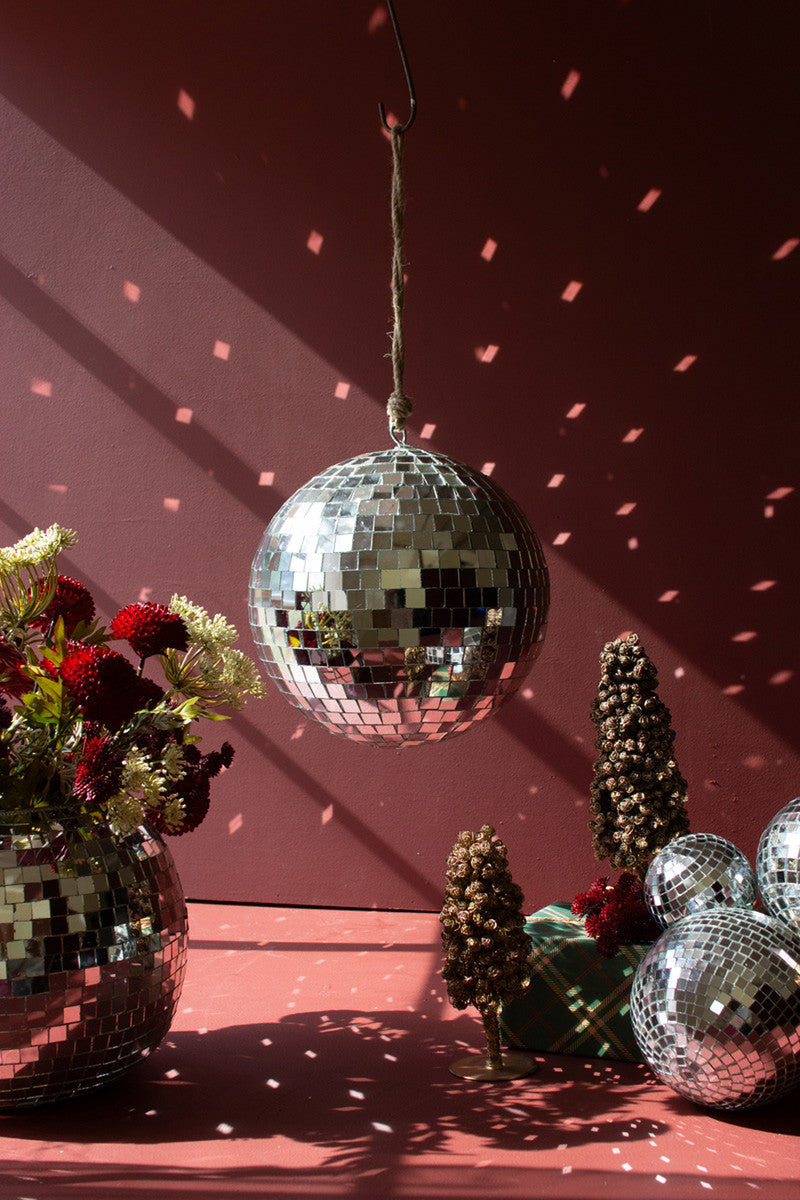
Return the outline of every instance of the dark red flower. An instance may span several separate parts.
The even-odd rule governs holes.
[[[172,791],[172,796],[179,796],[183,802],[185,816],[179,827],[168,827],[159,814],[149,814],[149,818],[163,834],[178,836],[193,831],[206,816],[210,806],[210,779],[216,776],[222,768],[230,765],[234,755],[234,748],[226,741],[219,751],[213,751],[203,757],[193,744],[184,748],[184,774]]]
[[[140,659],[159,654],[170,648],[185,651],[188,647],[188,631],[182,618],[164,606],[153,603],[136,603],[122,609],[114,618],[109,627],[112,637],[126,640]]]
[[[587,935],[596,940],[598,952],[606,957],[615,957],[620,945],[635,942],[645,943],[654,940],[661,931],[647,908],[641,883],[633,872],[623,872],[615,885],[609,886],[607,877],[598,878],[588,892],[577,895],[572,902],[572,912],[585,917],[584,925]]]
[[[132,664],[122,655],[106,647],[91,646],[76,650],[65,658],[59,670],[67,691],[85,718],[99,723],[110,729],[117,729],[148,701],[147,690]]]
[[[66,636],[71,636],[78,625],[82,623],[89,625],[95,616],[95,605],[91,594],[83,584],[67,576],[59,575],[53,597],[50,602],[37,619],[35,623],[37,627],[46,629],[60,617],[64,620]]]
[[[88,807],[103,807],[119,789],[123,764],[123,756],[106,735],[91,735],[85,739],[82,758],[78,766],[73,786],[73,793],[80,803]]]
[[[32,689],[31,680],[23,673],[24,659],[17,649],[13,646],[0,639],[0,694],[5,693],[20,698]]]

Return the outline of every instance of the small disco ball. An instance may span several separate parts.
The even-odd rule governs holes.
[[[745,855],[726,838],[706,833],[690,833],[674,840],[658,852],[650,863],[644,882],[645,900],[654,918],[663,928],[691,913],[715,905],[749,908],[755,901],[756,892],[755,875]]]
[[[268,674],[291,703],[327,729],[361,742],[394,745],[435,741],[464,730],[490,715],[515,692],[541,648],[549,604],[549,581],[540,541],[519,507],[489,477],[438,453],[399,445],[338,463],[313,478],[288,499],[267,527],[252,565],[248,608],[253,637]]]
[[[644,1059],[662,1082],[699,1105],[727,1109],[752,1108],[774,1100],[800,1081],[800,935],[766,914],[738,908],[716,907],[693,913],[670,926],[650,948],[634,974],[630,1003],[633,1031]]]
[[[800,927],[800,796],[790,802],[774,816],[762,834],[756,856],[756,879],[764,906],[771,915],[792,925]]]

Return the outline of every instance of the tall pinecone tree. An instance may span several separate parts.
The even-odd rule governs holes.
[[[440,915],[445,962],[442,970],[451,1003],[459,1010],[473,1004],[480,1012],[487,1038],[489,1065],[494,1069],[502,1066],[499,1037],[499,1007],[520,995],[530,981],[528,960],[531,952],[531,941],[524,929],[523,892],[513,881],[507,862],[507,849],[501,840],[493,840],[494,828],[487,824],[478,832],[462,831],[447,861],[445,904]]]
[[[596,727],[596,749],[598,753],[591,790],[591,822],[593,850],[598,861],[608,858],[615,869],[635,871],[642,879],[652,856],[661,848],[690,829],[685,804],[687,787],[674,758],[674,735],[669,711],[657,695],[657,673],[634,633],[625,638],[607,643],[600,656],[602,675],[590,712]]]

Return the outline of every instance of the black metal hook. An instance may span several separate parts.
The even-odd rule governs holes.
[[[379,102],[379,112],[382,125],[385,130],[391,133],[393,128],[398,128],[400,132],[406,132],[412,125],[416,115],[416,97],[405,49],[399,28],[392,0],[385,0],[390,15],[408,86],[410,103],[410,115],[405,125],[399,124],[393,127],[387,123],[385,110],[383,102]]]

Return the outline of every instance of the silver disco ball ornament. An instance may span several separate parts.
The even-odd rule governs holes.
[[[727,1109],[752,1108],[777,1098],[800,1081],[800,935],[767,914],[736,908],[714,907],[692,914],[670,926],[646,953],[634,976],[630,1002],[633,1030],[643,1057],[661,1081],[699,1105]]]
[[[539,540],[519,507],[488,477],[439,453],[398,445],[336,464],[314,477],[286,501],[265,531],[252,565],[248,608],[253,637],[269,676],[291,703],[328,730],[362,742],[391,745],[431,742],[465,730],[494,712],[517,688],[542,647],[549,600],[548,574]]]
[[[759,844],[756,859],[756,875],[759,891],[765,908],[775,917],[800,928],[800,797],[793,800],[777,813],[763,832]]]
[[[727,839],[714,834],[690,833],[674,840],[658,852],[650,863],[644,882],[644,894],[649,909],[655,920],[664,927],[689,914],[714,905],[748,908],[754,904],[756,893],[755,875],[745,855]]]

